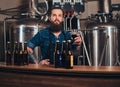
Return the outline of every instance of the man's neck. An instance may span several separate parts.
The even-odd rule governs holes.
[[[61,31],[57,32],[53,32],[53,33],[58,39],[59,34],[60,36]]]

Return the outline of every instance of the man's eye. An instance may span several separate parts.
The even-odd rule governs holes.
[[[56,16],[54,13],[52,16]]]

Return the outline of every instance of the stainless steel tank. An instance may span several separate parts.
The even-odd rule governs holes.
[[[118,53],[118,26],[117,28],[116,24],[112,23],[100,23],[92,22],[88,24],[86,28],[87,28],[86,33],[86,39],[87,43],[86,41],[87,45],[86,43],[88,50],[89,55],[91,62],[91,64],[94,66],[114,66],[117,61]]]
[[[13,24],[10,31],[10,37],[9,35],[10,40],[12,43],[13,44],[16,42],[24,44],[24,42],[26,42],[31,38],[40,30],[45,28],[49,26],[50,25],[46,22],[41,21],[35,18],[27,18],[29,19],[26,18],[21,20],[20,20],[15,23],[13,23]],[[40,47],[36,47],[34,50],[34,55],[36,59],[37,59],[41,58]]]
[[[113,66],[117,64],[118,60],[118,47],[119,43],[118,38],[119,34],[118,32],[119,28],[118,30],[119,23],[114,21],[112,17],[111,8],[111,0],[103,0],[99,1],[99,13],[95,15],[95,20],[94,18],[91,22],[90,20],[86,26],[85,37],[86,35],[86,42],[87,48],[91,63],[94,66]]]
[[[26,40],[30,39],[30,37],[34,36],[39,30],[44,28],[47,27],[47,23],[46,23],[42,21],[37,20],[39,19],[29,18],[28,19],[24,19],[20,20],[13,24],[13,26],[11,32],[12,33],[11,36],[13,35],[16,37],[13,37],[10,39],[14,38],[14,41],[21,42],[28,41]]]

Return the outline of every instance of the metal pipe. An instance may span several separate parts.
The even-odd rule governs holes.
[[[4,50],[5,62],[6,60],[6,19],[8,18],[5,18],[4,21],[4,29],[3,27],[4,31]]]
[[[111,0],[99,0],[99,9],[100,13],[110,13],[111,11]]]
[[[7,16],[4,20],[4,24],[3,28],[4,32],[3,30],[4,34],[4,39],[3,37],[4,41],[4,52],[5,62],[6,60],[6,40],[7,42],[6,37],[6,20],[13,19],[18,19],[13,17],[9,18]]]
[[[81,31],[79,31],[81,37],[83,42],[83,47],[84,47],[87,58],[89,66],[91,66],[92,65],[90,61],[90,60],[86,46],[83,35]],[[77,21],[78,30],[80,30],[80,20],[78,18]]]

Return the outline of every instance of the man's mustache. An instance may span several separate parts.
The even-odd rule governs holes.
[[[54,22],[61,22],[59,20],[55,20]]]

